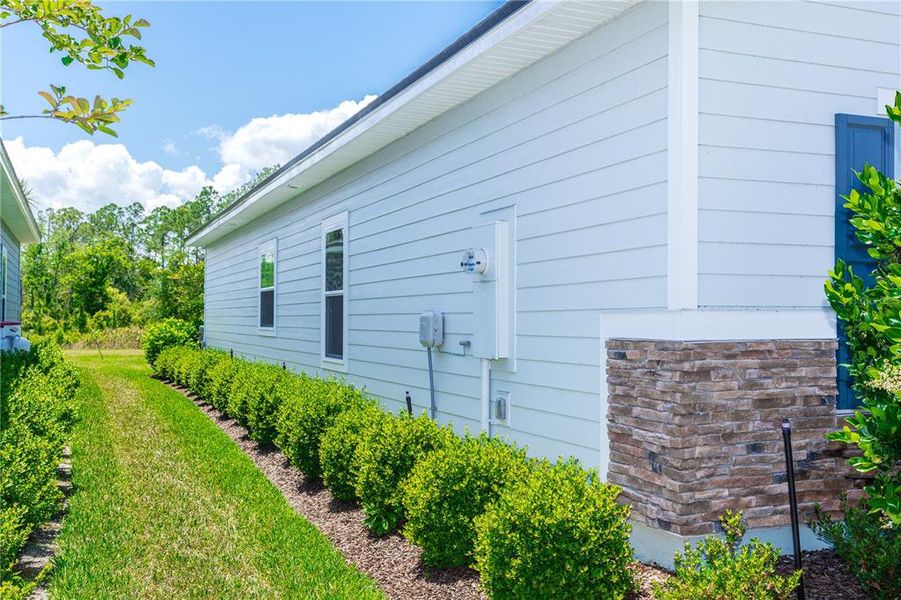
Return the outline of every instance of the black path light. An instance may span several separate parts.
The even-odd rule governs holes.
[[[782,428],[786,465],[786,475],[788,484],[792,537],[794,556],[794,565],[796,570],[802,570],[799,524],[794,469],[794,465],[791,442],[791,425],[789,419],[783,419],[782,424]],[[803,570],[797,589],[797,600],[805,600],[803,578]]]

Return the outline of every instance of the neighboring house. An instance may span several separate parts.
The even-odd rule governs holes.
[[[743,508],[753,533],[787,546],[788,515],[780,422],[792,418],[802,511],[822,499],[834,510],[837,492],[849,486],[841,451],[822,440],[855,398],[836,378],[837,323],[823,296],[823,282],[836,257],[860,259],[840,198],[866,160],[892,174],[899,155],[882,107],[901,86],[901,2],[708,2],[600,1],[508,4],[194,233],[188,243],[206,248],[205,333],[208,344],[311,373],[342,376],[398,410],[409,390],[417,412],[430,407],[428,361],[418,336],[422,311],[443,312],[443,345],[433,352],[437,419],[474,432],[487,427],[543,456],[574,455],[623,488],[623,498],[632,503],[637,554],[667,563],[686,537],[714,531],[717,515],[727,508]],[[805,530],[804,545],[817,543]]]
[[[21,310],[22,290],[20,264],[20,252],[23,244],[36,243],[40,240],[40,232],[24,192],[14,170],[5,148],[0,140],[0,170],[3,174],[0,178],[0,346],[7,348],[11,340],[21,335]]]

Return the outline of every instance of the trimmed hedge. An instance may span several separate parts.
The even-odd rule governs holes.
[[[457,439],[417,462],[410,475],[403,483],[404,506],[407,518],[404,534],[409,540],[423,548],[423,561],[430,566],[441,567],[466,566],[472,564],[475,536],[474,519],[485,511],[489,504],[496,501],[509,484],[519,482],[526,476],[528,468],[525,452],[496,438],[492,439],[484,435]]]
[[[596,470],[587,472],[574,460],[552,463],[542,460],[533,462],[529,475],[516,485],[509,486],[486,511],[475,519],[476,541],[475,556],[483,587],[491,598],[623,598],[634,586],[629,566],[633,558],[629,538],[631,527],[626,521],[631,507],[615,503],[619,488],[601,482]]]
[[[355,458],[357,448],[362,438],[364,431],[380,427],[383,420],[389,418],[388,414],[377,407],[375,402],[344,411],[336,417],[332,426],[325,431],[320,442],[320,462],[323,481],[337,499],[344,500],[357,499],[356,484],[358,476]]]
[[[366,525],[377,535],[383,535],[395,529],[405,517],[401,484],[417,462],[424,459],[429,453],[444,447],[453,440],[453,431],[448,427],[440,427],[424,413],[416,418],[403,414],[372,423],[363,430],[361,440],[355,453],[355,468],[357,472],[356,490],[366,516]]]
[[[423,561],[434,566],[474,565],[481,571],[483,588],[490,597],[622,597],[631,587],[628,507],[616,504],[618,488],[600,482],[596,472],[587,472],[574,461],[557,463],[527,459],[524,451],[485,436],[458,438],[426,416],[393,415],[382,410],[359,390],[338,380],[325,380],[287,372],[275,366],[231,357],[220,351],[179,348],[160,351],[154,368],[159,375],[177,381],[220,410],[246,424],[252,438],[264,443],[272,440],[308,478],[321,477],[336,499],[359,499],[366,515],[365,524],[378,536],[391,531],[406,520],[404,535],[423,548]]]
[[[155,362],[160,352],[166,348],[179,346],[189,348],[197,348],[197,329],[186,321],[174,318],[167,318],[148,326],[142,340],[142,347],[146,360],[151,367],[155,367]]]
[[[321,439],[326,430],[331,427],[338,416],[345,411],[351,410],[355,411],[373,403],[365,398],[363,394],[352,386],[336,380],[322,380],[303,376],[283,383],[284,402],[281,404],[276,423],[277,443],[292,463],[296,466],[309,478],[319,478],[323,475],[320,460],[320,451]]]
[[[62,497],[57,485],[57,468],[66,440],[77,415],[75,396],[79,383],[77,371],[65,361],[58,347],[48,342],[35,343],[29,352],[4,352],[0,358],[0,474],[0,577],[5,583],[4,592],[15,596],[20,591],[11,567],[32,530],[53,516]]]

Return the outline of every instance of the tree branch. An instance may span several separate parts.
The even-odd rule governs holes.
[[[23,22],[33,21],[37,20],[32,17],[30,18],[22,18],[12,21],[5,23],[0,24],[0,29]]]
[[[0,121],[7,120],[32,119],[56,119],[56,117],[49,115],[8,115],[0,117]]]

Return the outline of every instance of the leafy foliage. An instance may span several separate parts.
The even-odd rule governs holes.
[[[849,371],[854,380],[854,386],[864,407],[846,420],[848,424],[840,431],[829,433],[828,438],[857,446],[862,454],[849,460],[858,471],[875,473],[875,481],[864,489],[870,497],[870,508],[884,513],[897,527],[901,525],[901,388],[872,384],[886,379],[883,372],[901,363],[901,184],[890,179],[869,164],[857,176],[866,189],[862,192],[851,190],[844,205],[855,214],[850,221],[855,228],[858,239],[867,246],[869,254],[876,262],[870,286],[842,260],[838,260],[825,285],[826,297],[844,326],[850,355]],[[901,123],[901,92],[897,92],[894,107],[887,107],[889,116],[897,123]]]
[[[759,600],[792,598],[801,576],[800,571],[788,576],[777,575],[776,568],[780,553],[770,544],[765,544],[754,538],[745,546],[740,546],[746,530],[740,512],[728,511],[719,518],[725,537],[709,536],[698,542],[696,549],[687,542],[683,553],[677,552],[675,556],[675,575],[663,584],[655,585],[655,597],[661,600],[684,600],[696,598],[716,598],[724,600],[741,600],[752,598]]]
[[[153,324],[146,329],[143,341],[143,349],[146,360],[153,368],[157,357],[164,348],[177,346],[190,347],[196,347],[197,331],[191,324],[178,319],[170,318]]]
[[[227,412],[249,428],[251,438],[264,445],[272,442],[276,434],[275,423],[282,397],[276,391],[287,374],[279,366],[263,363],[240,362],[232,380],[231,394],[227,406]]]
[[[355,468],[358,474],[356,490],[366,516],[365,521],[367,527],[377,535],[384,535],[395,529],[405,516],[401,486],[401,482],[408,476],[414,465],[428,454],[446,445],[454,437],[451,429],[440,427],[425,414],[415,418],[404,414],[371,423],[364,430],[355,455]]]
[[[124,78],[127,67],[134,62],[155,66],[143,47],[128,42],[128,38],[139,41],[142,37],[141,30],[151,25],[146,20],[127,15],[123,17],[105,17],[101,9],[88,0],[59,0],[52,2],[41,0],[1,0],[0,5],[0,29],[18,24],[33,23],[39,27],[52,52],[62,52],[61,62],[65,67],[77,62],[90,70],[107,70],[120,79]],[[114,98],[108,101],[97,95],[92,102],[85,98],[67,95],[65,87],[50,84],[50,91],[37,92],[51,106],[39,115],[11,115],[0,105],[0,119],[45,117],[72,124],[89,134],[99,131],[113,136],[117,135],[110,125],[119,122],[118,114],[127,108],[133,101]]]
[[[423,548],[423,562],[434,567],[468,566],[472,563],[475,540],[474,519],[485,511],[489,504],[496,501],[506,487],[518,483],[528,472],[525,450],[519,450],[499,439],[491,439],[484,435],[457,439],[418,461],[409,476],[402,484],[404,505],[408,521],[404,529],[404,536]]]
[[[225,412],[227,408],[231,391],[232,381],[237,372],[240,365],[240,361],[229,356],[226,356],[211,366],[206,387],[207,393],[202,397],[218,410]]]
[[[882,514],[872,512],[865,498],[856,506],[852,505],[844,495],[841,500],[842,521],[835,521],[819,507],[815,507],[815,518],[810,525],[815,534],[821,539],[832,545],[836,552],[849,566],[869,596],[885,600],[901,598],[901,532],[897,527],[893,527]]]
[[[320,463],[323,481],[334,497],[343,500],[351,500],[356,498],[356,482],[358,478],[355,455],[364,431],[380,427],[380,421],[391,417],[371,402],[362,405],[351,407],[336,416],[332,425],[326,429],[320,440]]]
[[[595,470],[587,473],[572,459],[552,465],[547,460],[535,461],[528,477],[502,491],[498,501],[489,505],[485,513],[475,518],[476,542],[475,549],[476,567],[481,574],[482,585],[490,598],[621,598],[634,587],[629,565],[633,557],[629,541],[630,527],[627,522],[630,507],[615,503],[620,489],[602,482]]]
[[[291,378],[283,384],[282,396],[284,400],[278,413],[276,426],[278,434],[276,442],[290,460],[294,464],[309,478],[319,478],[322,474],[320,459],[320,447],[321,439],[326,430],[343,411],[359,408],[370,403],[363,394],[352,386],[336,380],[323,380],[303,376]]]
[[[12,563],[34,528],[51,517],[57,508],[61,497],[57,484],[57,467],[62,450],[76,417],[75,394],[78,387],[78,377],[73,367],[65,362],[58,348],[44,341],[33,346],[31,351],[4,353],[0,357],[0,450],[0,579],[9,584],[3,592],[15,596],[18,586],[11,570]]]
[[[203,189],[196,198],[175,208],[159,207],[147,214],[138,202],[124,208],[111,203],[88,215],[74,208],[50,209],[39,214],[43,241],[26,247],[22,255],[23,319],[30,337],[52,336],[59,344],[77,343],[84,340],[87,333],[132,326],[137,327],[166,318],[178,318],[199,326],[203,319],[204,256],[202,250],[185,246],[189,235],[245,190],[272,172],[273,168],[264,170],[236,191],[221,195],[209,187]]]

